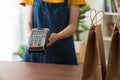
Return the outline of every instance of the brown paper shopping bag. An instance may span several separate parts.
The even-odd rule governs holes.
[[[88,34],[88,38],[86,47],[85,58],[84,62],[83,73],[82,80],[105,80],[106,70],[105,58],[104,47],[102,35],[102,31],[100,23],[99,25],[96,25],[95,23],[95,25],[92,23],[91,27]],[[96,13],[96,10],[95,12],[96,14],[94,18],[93,19],[98,16],[96,15],[101,12],[102,11],[100,11]]]
[[[120,19],[119,21],[120,17],[117,22],[119,22],[118,24],[115,24],[114,29],[114,31],[112,35],[112,40],[110,45],[109,54],[107,68],[106,76],[106,80],[120,80],[120,24],[119,26],[120,21]]]

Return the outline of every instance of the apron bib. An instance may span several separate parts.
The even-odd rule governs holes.
[[[67,1],[66,1],[62,3],[51,3],[45,2],[41,0],[34,0],[33,9],[33,28],[49,28],[51,33],[53,33],[51,32],[57,33],[61,31],[68,25],[69,17],[69,7]],[[70,37],[57,41],[51,46],[46,48],[45,55],[43,55],[39,53],[33,53],[29,54],[28,52],[28,48],[26,46],[26,49],[24,61],[29,62],[36,62],[47,63],[64,64],[71,64],[76,65],[77,63],[77,61],[74,47],[73,38],[71,35]]]

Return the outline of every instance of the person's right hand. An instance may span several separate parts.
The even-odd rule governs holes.
[[[58,36],[57,33],[51,33],[49,39],[48,40],[47,47],[49,47],[50,46],[58,40]]]

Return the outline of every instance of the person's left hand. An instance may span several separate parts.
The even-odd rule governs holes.
[[[57,41],[57,38],[59,36],[55,33],[51,33],[49,39],[48,40],[47,47],[51,46],[53,43]]]

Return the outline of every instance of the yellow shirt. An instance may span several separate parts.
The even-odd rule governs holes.
[[[68,0],[68,3],[72,5],[85,5],[86,3],[86,1],[84,0]],[[25,6],[25,4],[29,4],[32,5],[33,4],[33,0],[21,0],[20,3],[21,5]],[[44,0],[44,1],[53,3],[64,2],[64,0]]]

